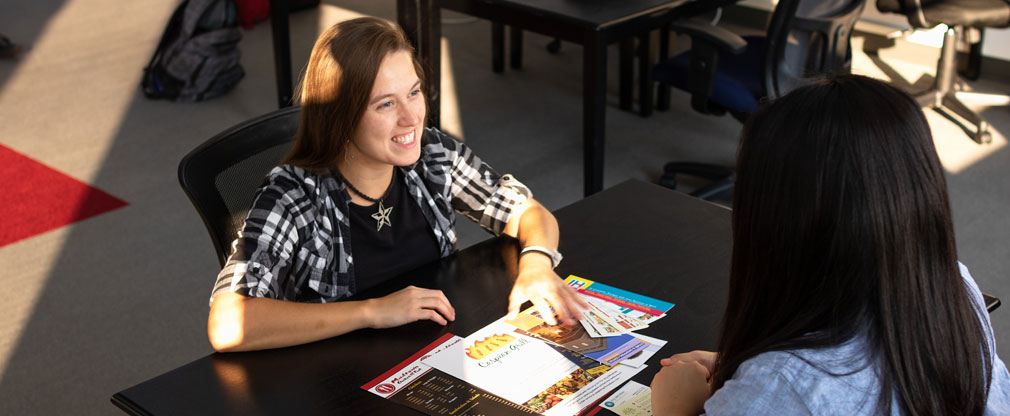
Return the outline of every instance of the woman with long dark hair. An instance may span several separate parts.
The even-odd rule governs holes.
[[[738,177],[733,200],[733,249],[729,294],[716,352],[693,351],[662,360],[663,367],[652,382],[654,414],[867,414],[962,415],[1010,414],[1010,375],[998,356],[981,294],[966,267],[958,262],[944,172],[936,154],[929,127],[918,105],[907,95],[885,83],[862,76],[840,75],[803,87],[765,105],[750,118],[743,131],[737,164]]]
[[[509,174],[499,174],[462,143],[434,128],[425,128],[427,109],[423,92],[424,74],[401,27],[380,18],[364,17],[338,23],[322,33],[313,48],[300,89],[301,118],[292,149],[280,166],[269,172],[234,243],[235,250],[219,274],[212,293],[208,325],[209,340],[217,351],[242,351],[295,345],[335,336],[362,328],[388,328],[426,319],[445,326],[456,314],[447,297],[439,290],[410,286],[387,296],[353,301],[346,299],[384,281],[456,252],[455,213],[463,214],[493,233],[514,236],[522,246],[517,275],[509,300],[510,315],[528,298],[549,321],[573,324],[586,306],[552,269],[560,262],[558,225],[551,213],[533,199],[529,189]]]

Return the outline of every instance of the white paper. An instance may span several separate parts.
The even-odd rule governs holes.
[[[651,390],[649,387],[630,380],[627,384],[603,401],[600,406],[606,408],[620,416],[652,416],[651,399]]]
[[[636,368],[620,365],[612,367],[602,365],[590,359],[584,360],[589,363],[584,369],[544,341],[520,334],[517,328],[504,322],[503,318],[465,338],[453,337],[434,350],[440,351],[421,358],[421,362],[512,402],[545,414],[555,416],[575,415],[645,367]]]
[[[667,342],[667,341],[640,334],[634,334],[635,337],[649,344],[646,349],[635,355],[622,361],[621,364],[633,367],[638,367],[643,366],[645,362],[657,353]]]

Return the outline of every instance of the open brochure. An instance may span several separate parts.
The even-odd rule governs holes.
[[[623,365],[609,366],[527,335],[522,334],[519,329],[505,323],[504,317],[465,338],[454,337],[436,348],[437,352],[424,357],[421,362],[507,400],[548,416],[578,414],[645,367],[641,365],[637,368]]]
[[[445,335],[389,371],[362,387],[372,393],[431,415],[476,415],[543,414],[549,416],[578,415],[646,367],[645,362],[667,342],[632,332],[663,316],[675,305],[572,276],[565,280],[590,300],[604,322],[597,324],[613,327],[615,334],[601,335],[593,325],[551,326],[544,322],[533,307],[508,320],[503,317],[464,338],[450,334]]]
[[[550,325],[541,319],[535,308],[530,308],[517,315],[514,319],[503,322],[514,327],[515,332],[548,342],[596,360],[603,364],[610,366],[619,364],[627,359],[638,355],[648,347],[649,343],[629,334],[619,334],[608,337],[592,337],[584,325],[567,326],[563,325]]]
[[[421,359],[435,353],[449,340],[455,337],[451,333],[445,335],[388,371],[361,387],[379,396],[429,415],[478,416],[506,416],[527,414],[532,415],[538,414],[528,408],[516,404],[446,373],[422,363]]]

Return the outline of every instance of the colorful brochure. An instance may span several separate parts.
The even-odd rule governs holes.
[[[607,305],[607,302],[586,296],[582,296],[584,300],[588,303],[589,308],[583,312],[585,318],[580,321],[592,337],[610,337],[630,332],[628,329],[619,324],[616,317],[622,315]]]
[[[590,337],[611,337],[649,327],[649,323],[665,316],[665,312],[672,308],[674,304],[662,301],[571,275],[564,281],[579,292],[591,307],[584,312],[585,318],[579,321],[585,328]]]
[[[526,414],[533,415],[537,413],[472,385],[421,362],[421,359],[437,352],[439,347],[452,337],[452,334],[446,334],[441,338],[365,385],[361,387],[379,396],[430,415],[474,416],[478,415],[497,416],[522,415]]]
[[[430,415],[486,415],[541,414],[549,416],[576,415],[592,407],[591,414],[600,409],[592,405],[644,368],[646,363],[667,341],[632,333],[664,315],[674,304],[661,301],[574,276],[565,280],[586,298],[591,307],[581,325],[548,325],[532,307],[510,320],[501,318],[465,338],[447,334],[361,388],[380,396]],[[609,409],[641,416],[650,398],[641,395],[641,388],[629,394],[627,385],[620,395],[611,396]]]
[[[602,402],[599,406],[607,409],[620,416],[652,416],[651,397],[651,390],[649,387],[633,381],[629,381],[628,383]]]
[[[584,325],[550,325],[541,319],[535,308],[530,308],[517,315],[515,319],[503,321],[521,334],[552,343],[593,359],[603,364],[610,366],[616,365],[648,348],[649,343],[627,334],[605,337],[593,337]]]
[[[587,360],[575,353],[558,348],[524,333],[512,325],[506,324],[502,318],[465,338],[453,337],[434,349],[439,351],[422,358],[421,362],[502,398],[548,416],[574,415],[591,406],[608,392],[630,378],[645,366],[637,368],[622,365],[610,366]]]
[[[659,300],[593,281],[576,276],[570,275],[565,281],[580,293],[589,296],[606,301],[621,307],[627,308],[648,314],[657,317],[665,314],[675,304]]]

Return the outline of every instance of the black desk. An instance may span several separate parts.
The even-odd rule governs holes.
[[[457,310],[457,320],[445,328],[427,321],[385,330],[363,330],[302,346],[248,353],[212,354],[113,395],[112,402],[131,414],[251,414],[292,414],[401,415],[415,412],[359,388],[448,331],[464,337],[505,314],[516,262],[516,243],[511,238],[494,238],[413,272],[411,282],[420,286],[441,288]],[[573,274],[676,303],[666,316],[641,333],[670,341],[634,379],[649,385],[662,357],[695,349],[714,349],[727,289],[731,243],[729,210],[650,184],[631,180],[557,211],[565,259],[558,268],[559,275]],[[362,296],[383,295],[408,284],[402,279],[375,288]]]
[[[639,98],[643,102],[651,102],[651,48],[648,43],[649,32],[677,18],[691,16],[736,2],[736,0],[421,0],[397,0],[398,21],[417,47],[421,62],[427,73],[430,123],[439,126],[438,110],[440,105],[440,41],[441,33],[440,10],[444,8],[489,20],[523,30],[528,30],[578,44],[583,45],[583,129],[584,151],[584,190],[586,195],[601,191],[603,184],[603,161],[606,98],[607,45],[613,43],[638,37],[642,43],[640,59],[640,83],[649,87],[639,89],[650,96]],[[622,94],[622,107],[630,105],[630,96],[626,97]],[[629,47],[623,47],[621,51],[631,51]],[[621,88],[629,93],[631,88]],[[622,73],[627,67],[622,65]]]

